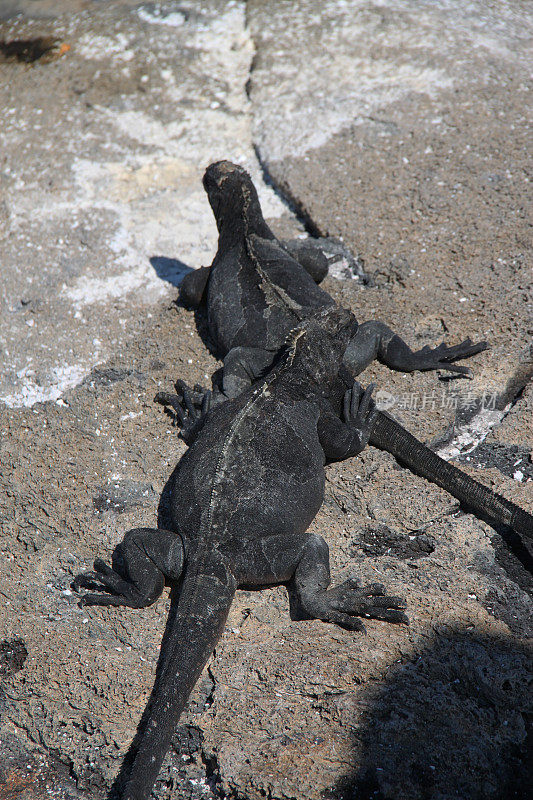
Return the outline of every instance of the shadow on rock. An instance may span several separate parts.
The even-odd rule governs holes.
[[[151,256],[150,262],[159,278],[168,282],[176,287],[180,287],[184,277],[195,270],[179,260],[161,256]],[[209,336],[207,320],[205,310],[205,304],[203,301],[198,309],[196,308],[194,314],[197,331],[204,345],[211,354],[217,357],[217,348],[211,340]],[[176,303],[184,307],[189,307],[182,300],[180,296],[178,296]]]
[[[161,256],[153,256],[149,259],[151,265],[160,279],[168,282],[174,286],[178,287],[185,276],[187,274],[193,271],[193,269],[180,260]]]
[[[531,704],[531,652],[506,638],[479,635],[473,632],[442,628],[434,634],[434,641],[411,659],[392,667],[384,683],[365,689],[366,697],[358,696],[358,706],[362,701],[367,711],[353,734],[354,757],[358,765],[329,791],[323,794],[324,800],[497,800],[525,800],[529,798],[533,781],[533,708]]]

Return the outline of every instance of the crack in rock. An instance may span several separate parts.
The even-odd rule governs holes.
[[[4,367],[0,379],[0,400],[11,407],[32,406],[37,402],[61,400],[63,393],[79,383],[98,362],[104,362],[120,349],[161,298],[174,296],[175,272],[161,269],[162,259],[173,259],[182,271],[211,262],[216,246],[217,230],[200,180],[208,163],[224,158],[236,161],[252,173],[267,218],[279,217],[288,210],[277,194],[265,183],[253,147],[250,103],[245,88],[255,47],[245,24],[245,3],[211,0],[194,13],[167,13],[163,7],[128,9],[103,8],[92,17],[74,13],[65,19],[78,33],[67,64],[77,71],[74,82],[48,86],[56,93],[53,113],[33,96],[36,88],[18,71],[12,90],[19,96],[0,96],[6,109],[3,130],[6,157],[11,165],[6,177],[4,194],[9,234],[3,242],[2,260],[7,278],[5,292],[13,311],[0,326]],[[38,310],[20,306],[20,298],[38,294],[44,302]],[[46,163],[54,169],[33,170],[43,147],[47,149]]]

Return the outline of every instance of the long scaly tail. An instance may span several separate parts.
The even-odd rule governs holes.
[[[181,589],[176,616],[166,641],[162,667],[150,701],[146,721],[133,760],[126,785],[121,796],[122,800],[148,800],[181,714],[187,703],[190,694],[222,633],[235,592],[235,581],[220,562],[213,570],[204,563],[201,571],[192,568],[186,575]]]
[[[473,510],[486,515],[493,521],[504,523],[512,528],[525,539],[533,540],[533,516],[502,496],[481,484],[453,465],[444,460],[417,439],[386,413],[379,412],[369,441],[373,445],[392,454],[413,472],[440,486],[461,502]]]

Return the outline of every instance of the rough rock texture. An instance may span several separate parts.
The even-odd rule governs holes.
[[[63,391],[80,382],[95,364],[105,361],[136,333],[159,300],[175,297],[175,287],[185,272],[213,259],[217,232],[200,179],[210,161],[227,156],[247,166],[256,177],[267,211],[275,217],[284,213],[284,205],[262,181],[251,138],[251,122],[245,88],[253,52],[253,42],[245,26],[244,4],[212,0],[180,8],[175,3],[159,4],[83,2],[74,14],[67,3],[21,2],[34,17],[11,15],[0,30],[0,41],[23,41],[47,32],[58,40],[57,54],[30,64],[0,55],[0,104],[3,110],[0,144],[2,149],[0,220],[3,229],[0,244],[3,269],[0,340],[6,365],[0,378],[0,398],[12,407],[60,397]],[[45,12],[56,6],[55,19],[48,19]]]
[[[381,316],[410,341],[423,343],[459,339],[465,334],[491,341],[491,352],[479,360],[474,382],[442,392],[432,375],[389,378],[383,371],[368,370],[368,378],[379,377],[379,385],[395,395],[401,416],[423,437],[435,437],[452,411],[440,408],[450,394],[462,394],[457,402],[466,406],[485,392],[505,396],[517,373],[523,377],[522,387],[533,372],[530,348],[533,329],[532,294],[529,160],[528,87],[523,66],[530,61],[531,16],[522,2],[504,2],[494,6],[405,1],[392,4],[334,0],[319,4],[311,0],[281,3],[273,15],[268,3],[253,0],[249,5],[249,24],[257,49],[249,89],[254,111],[254,132],[260,156],[270,175],[317,232],[341,237],[364,262],[376,285],[370,289],[346,282],[342,294],[361,317]],[[415,415],[400,406],[418,404]]]
[[[151,687],[169,597],[146,610],[80,609],[68,585],[98,555],[106,559],[127,528],[155,523],[166,479],[185,447],[153,396],[176,378],[204,382],[217,366],[195,330],[202,320],[172,303],[182,269],[211,261],[216,231],[199,181],[206,163],[222,156],[243,163],[260,179],[254,143],[268,175],[293,204],[308,229],[343,237],[373,280],[370,285],[328,277],[324,286],[361,318],[382,317],[412,344],[488,337],[493,349],[473,359],[474,381],[439,381],[434,373],[403,376],[373,365],[362,380],[376,379],[383,403],[424,441],[432,441],[473,475],[532,512],[531,251],[526,216],[526,37],[531,29],[526,4],[317,2],[179,3],[12,1],[0,4],[1,42],[37,36],[57,37],[55,48],[30,65],[0,51],[1,147],[0,249],[2,320],[0,543],[5,566],[0,577],[0,796],[22,798],[104,798],[136,726]],[[369,621],[366,638],[315,622],[291,620],[286,589],[238,593],[223,639],[197,687],[162,771],[155,797],[162,798],[445,800],[528,797],[531,784],[531,711],[527,696],[531,657],[531,560],[502,531],[460,511],[448,494],[399,468],[391,457],[368,448],[358,459],[328,468],[326,502],[312,526],[330,542],[334,576],[378,580],[409,599],[410,628]],[[258,184],[272,227],[283,237],[302,229],[270,187]]]

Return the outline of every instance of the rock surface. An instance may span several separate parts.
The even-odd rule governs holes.
[[[413,345],[487,338],[493,348],[472,360],[473,381],[440,381],[435,373],[401,375],[374,364],[362,377],[379,385],[382,402],[409,428],[489,486],[533,512],[532,471],[531,245],[527,217],[526,41],[532,26],[526,3],[368,2],[166,2],[10,0],[0,4],[1,187],[1,440],[0,539],[4,561],[0,623],[0,797],[65,799],[105,797],[149,695],[170,598],[142,611],[79,608],[69,582],[97,556],[107,559],[127,528],[155,524],[166,480],[185,447],[153,396],[177,379],[206,382],[217,366],[198,336],[194,315],[173,303],[183,271],[210,262],[216,245],[216,229],[200,181],[208,162],[227,157],[251,169],[272,227],[283,237],[307,231],[341,237],[372,281],[363,285],[338,267],[323,285],[362,319],[385,319]],[[192,697],[157,785],[156,798],[431,800],[526,798],[531,787],[531,710],[527,695],[531,672],[531,557],[507,540],[507,533],[460,511],[453,497],[398,467],[390,456],[369,448],[356,460],[328,467],[326,501],[311,528],[328,538],[336,580],[353,574],[409,597],[409,628],[369,622],[366,638],[315,622],[290,620],[287,590],[239,591],[224,635]],[[36,61],[21,61],[6,44],[41,37],[56,40]]]

